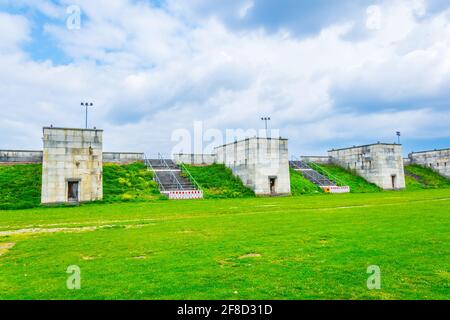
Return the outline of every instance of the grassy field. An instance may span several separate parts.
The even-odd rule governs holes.
[[[13,211],[0,211],[0,299],[319,299],[450,299],[450,293],[450,189],[396,192],[268,198],[218,199],[191,201],[168,201],[95,204],[66,208],[42,208]],[[66,289],[66,269],[70,264],[81,267],[81,290]],[[378,265],[381,269],[381,290],[368,290],[366,286],[368,265]]]

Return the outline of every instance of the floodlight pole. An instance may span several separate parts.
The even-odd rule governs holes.
[[[398,138],[398,144],[400,144],[401,140],[400,142],[401,132],[399,131],[397,131],[396,134]]]
[[[271,119],[270,117],[261,117],[261,120],[264,121],[265,121],[265,128],[266,134],[266,138],[268,138],[268,121],[272,120]]]
[[[88,107],[92,107],[93,105],[93,103],[85,102],[84,104],[82,101],[81,106],[82,106],[86,107],[85,108],[85,126],[86,130],[88,127]]]

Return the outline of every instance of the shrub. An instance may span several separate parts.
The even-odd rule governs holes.
[[[103,173],[104,201],[108,202],[125,201],[140,201],[144,200],[157,199],[160,194],[157,183],[153,181],[153,173],[142,163],[135,163],[126,165],[104,164]]]

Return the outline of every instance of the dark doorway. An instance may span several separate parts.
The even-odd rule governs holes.
[[[275,194],[276,192],[276,177],[269,177],[269,181],[270,191],[271,194]]]
[[[396,189],[396,175],[391,175],[392,185],[392,189]]]
[[[79,200],[79,182],[77,181],[69,181],[68,184],[68,201],[71,202],[78,202]]]

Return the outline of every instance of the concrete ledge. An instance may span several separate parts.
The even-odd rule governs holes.
[[[357,148],[362,148],[367,147],[380,145],[391,146],[402,146],[401,144],[391,143],[382,143],[378,142],[378,143],[369,144],[356,146],[342,148],[334,149],[329,150],[328,152],[339,151],[352,149]]]

